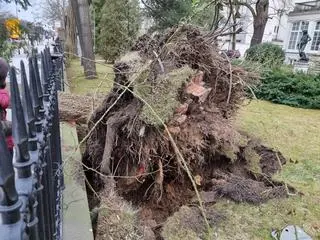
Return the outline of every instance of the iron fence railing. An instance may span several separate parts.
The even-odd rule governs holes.
[[[29,70],[28,79],[24,64],[21,60],[21,87],[19,87],[15,69],[10,68],[10,83],[12,114],[12,130],[14,141],[14,153],[12,157],[7,148],[3,130],[0,123],[0,240],[62,240],[62,191],[64,187],[62,165],[58,102],[57,90],[63,89],[63,56],[58,52],[52,55],[47,47],[41,54],[41,60],[34,56],[28,59]],[[41,64],[41,70],[38,69]]]

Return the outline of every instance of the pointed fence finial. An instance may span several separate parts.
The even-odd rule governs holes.
[[[23,61],[20,62],[21,70],[21,74],[22,94],[22,101],[25,111],[26,114],[25,114],[28,125],[29,135],[31,137],[35,137],[36,135],[36,131],[34,123],[35,121],[34,111],[33,104],[27,79],[26,73],[25,70],[25,66]]]
[[[44,85],[47,86],[48,82],[48,70],[46,65],[44,52],[41,52],[41,70],[42,80]],[[46,95],[47,91],[47,90],[44,86],[44,91]]]
[[[29,80],[31,96],[33,104],[36,120],[39,120],[40,118],[39,112],[40,110],[40,102],[38,94],[38,92],[36,84],[36,79],[34,70],[32,60],[31,58],[28,59],[29,67]]]
[[[28,136],[25,122],[24,113],[20,97],[19,89],[17,81],[15,69],[11,67],[10,72],[10,83],[12,110],[12,129],[15,146],[15,162],[14,166],[18,171],[18,175],[21,177],[27,177],[31,176],[31,170],[30,165],[28,169],[28,164],[31,164],[28,149]]]
[[[41,85],[40,74],[38,64],[38,60],[36,56],[35,57],[34,55],[33,60],[35,75],[36,83],[38,94],[40,100],[40,104],[42,108],[43,106],[43,101],[42,103],[43,96],[42,83]]]
[[[29,150],[34,151],[37,149],[37,145],[36,130],[35,121],[34,110],[31,96],[26,74],[25,70],[25,66],[23,61],[20,62],[21,71],[21,75],[22,93],[22,103],[25,111],[24,112],[25,118],[27,123],[29,138]]]

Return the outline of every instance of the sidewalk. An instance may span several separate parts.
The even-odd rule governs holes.
[[[63,193],[63,210],[64,214],[63,223],[63,240],[93,240],[93,235],[85,186],[84,174],[81,163],[81,155],[79,150],[75,151],[78,144],[78,139],[75,125],[67,123],[61,122],[60,125],[61,132],[62,150],[64,165],[64,169],[65,189]]]

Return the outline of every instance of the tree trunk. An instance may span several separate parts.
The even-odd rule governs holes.
[[[76,26],[76,35],[80,37],[79,38],[80,50],[79,55],[81,58],[81,66],[83,66],[82,52],[83,46],[83,40],[80,36],[82,36],[81,31],[80,17],[78,9],[78,2],[75,0],[69,0],[69,2],[72,8],[74,14]]]
[[[214,3],[214,14],[210,28],[210,30],[214,31],[218,29],[220,13],[220,5],[219,5],[217,0],[215,0]]]
[[[65,48],[69,58],[70,56],[71,58],[77,55],[77,43],[76,38],[77,40],[76,30],[76,26],[75,15],[71,6],[69,6],[67,12],[66,31],[66,39]]]
[[[260,44],[262,41],[266,25],[268,20],[269,0],[258,0],[256,4],[256,13],[254,17],[254,21],[253,25],[254,29],[253,34],[251,41],[250,46],[251,47],[255,45]]]
[[[231,4],[230,7],[230,9],[232,17],[232,22],[233,26],[232,27],[231,44],[231,50],[236,50],[236,34],[237,36],[236,29],[236,18],[235,9],[233,4]]]
[[[93,50],[93,41],[90,20],[90,12],[89,7],[88,0],[80,0],[74,1],[74,0],[70,2],[72,2],[73,8],[76,12],[75,13],[78,31],[80,42],[82,53],[84,71],[86,79],[91,79],[96,78],[97,74],[96,73],[95,58]]]

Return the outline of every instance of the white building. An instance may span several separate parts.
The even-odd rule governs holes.
[[[287,26],[288,16],[289,12],[294,9],[294,4],[289,0],[271,0],[269,4],[269,18],[265,28],[264,34],[262,42],[271,42],[285,48],[285,44],[287,39],[287,32],[288,24]],[[246,50],[249,48],[251,39],[253,34],[253,18],[252,14],[248,8],[243,6],[239,11],[241,18],[239,19],[239,23],[243,30],[241,33],[237,34],[236,50],[239,50],[242,57],[244,55]],[[231,49],[231,44],[230,37],[226,37],[221,40],[221,45],[222,49]],[[253,8],[255,7],[253,4]]]
[[[287,36],[285,44],[286,58],[286,62],[291,64],[295,61],[299,59],[297,44],[301,37],[303,30],[307,30],[311,40],[307,45],[305,49],[305,53],[310,57],[319,56],[320,58],[320,0],[316,1],[311,1],[307,2],[297,3],[293,11],[289,13],[288,20],[288,26],[286,34]]]

